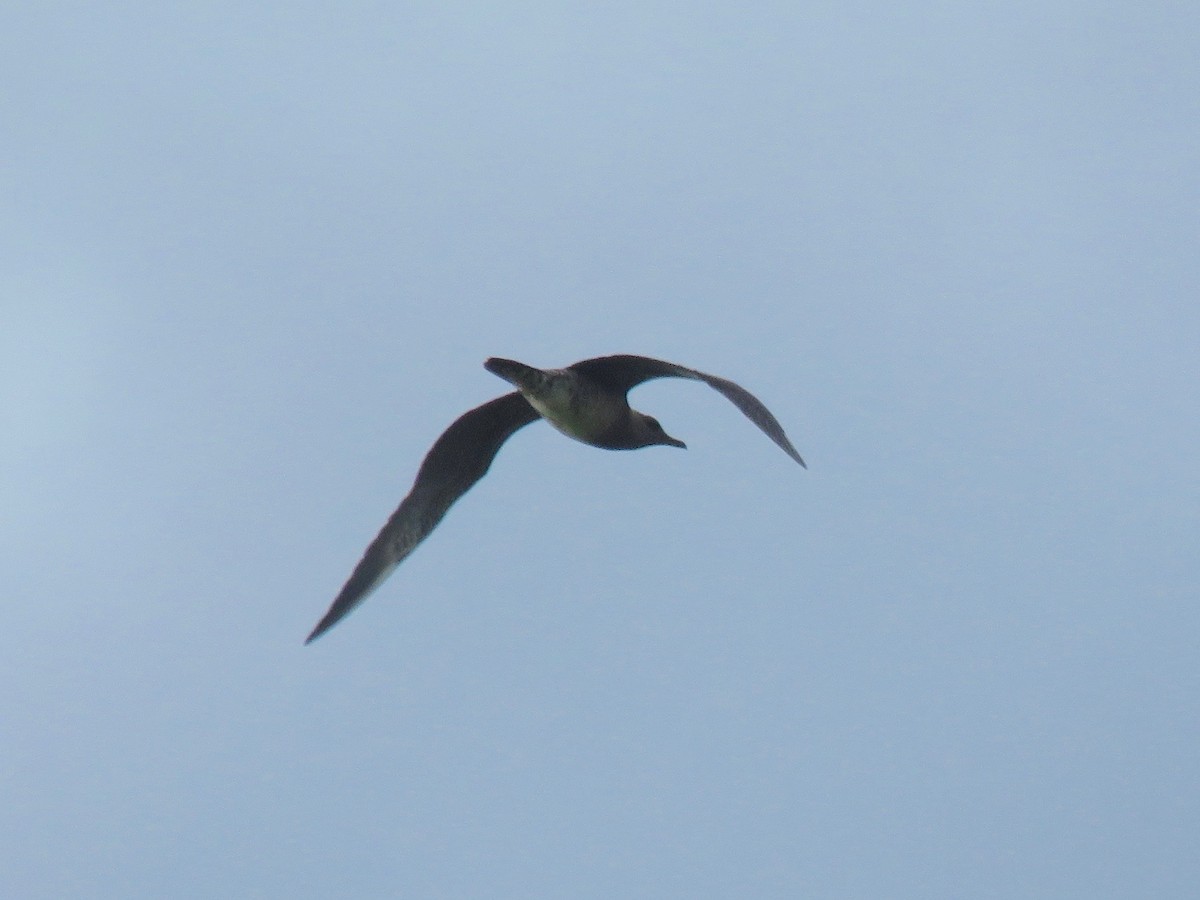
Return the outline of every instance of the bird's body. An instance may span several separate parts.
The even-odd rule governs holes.
[[[516,386],[521,394],[540,416],[565,435],[586,444],[606,449],[633,449],[654,444],[684,445],[674,439],[644,423],[653,420],[631,409],[623,391],[611,389],[602,383],[571,368],[552,370],[541,370],[510,360],[492,358],[484,365],[488,370]]]
[[[576,373],[568,369],[540,370],[511,360],[491,359],[486,364],[488,370],[513,384],[538,414],[560,432],[583,443],[593,444],[616,425],[622,417],[623,410],[602,392],[595,390]]]
[[[657,420],[630,408],[626,395],[633,386],[657,377],[680,377],[703,381],[724,395],[800,465],[805,465],[776,419],[758,399],[731,381],[649,357],[622,355],[585,360],[563,369],[542,370],[511,360],[492,358],[484,366],[519,389],[475,408],[459,418],[438,438],[423,462],[411,491],[371,544],[333,604],[305,642],[311,642],[361,603],[438,524],[451,505],[485,474],[503,442],[520,428],[541,417],[570,438],[604,449],[634,449],[656,445],[687,447],[684,443],[666,434]]]

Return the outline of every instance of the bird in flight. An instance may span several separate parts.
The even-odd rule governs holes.
[[[668,362],[635,355],[616,355],[580,361],[563,369],[542,370],[502,358],[488,358],[484,367],[518,389],[464,413],[439,437],[425,457],[410,492],[367,549],[335,600],[304,643],[313,642],[367,598],[439,523],[453,503],[485,475],[502,444],[519,429],[541,417],[565,435],[589,445],[611,450],[628,450],[657,445],[687,448],[683,442],[666,434],[657,419],[630,408],[627,391],[648,380],[663,377],[678,377],[702,381],[722,394],[801,466],[807,467],[772,413],[751,392],[728,380]]]

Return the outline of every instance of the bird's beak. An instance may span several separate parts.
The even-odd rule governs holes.
[[[667,445],[684,449],[687,449],[687,445],[682,441],[664,434],[663,439],[660,443],[663,445]]]

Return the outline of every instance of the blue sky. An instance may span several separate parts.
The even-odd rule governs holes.
[[[1199,14],[1188,4],[641,4],[390,4],[20,5],[1,13],[0,488],[8,618],[0,635],[0,891],[20,897],[1188,897],[1199,879],[1200,775],[1197,446],[1200,436]],[[371,600],[310,648],[301,643],[408,486],[426,449],[457,414],[506,390],[480,363],[497,354],[548,367],[617,351],[654,355],[738,380],[772,408],[812,468],[803,472],[717,394],[694,382],[653,382],[632,397],[690,448],[601,453],[535,424],[510,440],[488,476]]]

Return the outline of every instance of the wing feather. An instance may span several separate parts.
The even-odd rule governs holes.
[[[330,608],[305,641],[310,643],[334,625],[368,597],[438,524],[455,501],[470,489],[487,471],[503,443],[518,430],[540,417],[520,394],[514,392],[488,402],[462,415],[438,439],[425,457],[411,490],[369,546]]]

